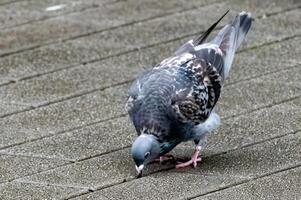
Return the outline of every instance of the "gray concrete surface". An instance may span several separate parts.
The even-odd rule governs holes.
[[[0,199],[300,199],[301,133],[301,63],[300,30],[301,4],[298,0],[283,1],[279,0],[230,0],[226,1],[214,0],[189,1],[179,0],[166,1],[104,0],[82,0],[70,1],[47,0],[39,2],[31,0],[0,0],[0,126]],[[246,41],[237,53],[229,80],[224,88],[218,107],[223,120],[221,127],[209,136],[207,145],[202,154],[204,162],[195,169],[176,170],[172,163],[151,165],[142,179],[135,179],[134,165],[130,157],[129,148],[135,136],[135,132],[125,113],[124,107],[127,89],[130,83],[140,71],[155,64],[172,53],[179,45],[203,31],[229,7],[231,12],[219,27],[241,10],[252,11],[254,18],[254,23]],[[178,146],[173,153],[178,157],[189,158],[193,150],[193,143],[186,143]],[[47,6],[66,5],[57,11],[46,11]]]
[[[301,179],[300,181],[301,176],[300,172],[301,168],[299,167],[293,169],[271,175],[257,180],[258,179],[253,180],[248,183],[240,185],[236,187],[232,187],[223,191],[218,192],[200,197],[195,199],[201,200],[201,199],[205,200],[214,199],[250,199],[286,199],[291,200],[300,199],[300,192],[299,192],[301,185],[300,186]]]

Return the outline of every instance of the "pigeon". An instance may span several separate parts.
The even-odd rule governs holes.
[[[216,104],[220,96],[222,88],[231,68],[235,52],[244,39],[250,28],[252,21],[250,13],[243,11],[238,14],[226,25],[217,34],[210,42],[206,42],[207,38],[221,20],[230,11],[228,10],[225,14],[216,21],[208,30],[198,37],[185,43],[170,57],[164,60],[150,69],[146,70],[138,76],[129,88],[126,108],[130,118],[137,132],[138,136],[132,144],[131,153],[138,173],[138,177],[142,176],[142,172],[146,165],[159,158],[162,159],[170,157],[169,152],[180,143],[188,141],[193,141],[196,145],[194,153],[189,161],[177,164],[175,168],[184,168],[190,166],[196,167],[197,163],[201,161],[200,152],[203,148],[208,134],[218,127],[220,123],[220,118],[215,110]]]

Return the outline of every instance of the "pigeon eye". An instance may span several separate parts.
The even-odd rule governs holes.
[[[145,160],[150,154],[150,152],[146,152],[144,156]]]

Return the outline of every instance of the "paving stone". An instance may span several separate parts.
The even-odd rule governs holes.
[[[26,109],[30,107],[30,105],[27,105],[23,104],[23,105],[8,103],[0,102],[0,108],[1,106],[0,114],[1,116],[12,113],[16,111],[18,111]]]
[[[168,199],[185,199],[206,193],[212,191],[260,176],[264,175],[292,167],[301,164],[301,154],[295,152],[300,152],[299,140],[301,139],[301,133],[294,135],[290,135],[283,138],[273,140],[260,144],[241,149],[217,156],[210,157],[204,160],[203,164],[196,169],[172,170],[175,173],[163,172],[114,186],[86,195],[82,196],[76,199],[97,199],[98,195],[102,195],[112,199],[157,199],[161,197]],[[45,180],[49,180],[49,176],[42,175],[36,175]],[[57,173],[53,173],[54,178]],[[37,179],[36,176],[31,179]]]
[[[0,183],[3,182],[22,177],[52,168],[60,166],[64,164],[68,163],[68,161],[57,159],[37,158],[25,156],[21,156],[7,155],[0,154]]]
[[[290,37],[294,35],[300,35],[301,31],[300,29],[294,27],[296,26],[300,26],[297,24],[301,23],[295,18],[300,16],[300,9],[295,9],[297,10],[292,10],[288,12],[281,13],[276,15],[272,15],[272,16],[268,18],[264,18],[257,20],[255,18],[255,20],[251,29],[250,32],[247,37],[247,42],[246,46],[252,47],[257,46],[265,42],[273,41],[273,40],[284,36],[286,37]]]
[[[102,66],[96,65],[92,65],[86,68],[87,69],[78,67],[71,70],[64,70],[62,73],[60,72],[28,81],[17,84],[12,84],[8,86],[2,86],[0,93],[1,99],[8,102],[14,101],[36,105],[47,103],[48,100],[52,100],[59,99],[63,97],[67,97],[73,94],[79,94],[97,88],[103,88],[108,87],[113,84],[113,85],[123,83],[130,80],[143,70],[143,69],[135,67],[135,63],[126,63],[128,64],[132,64],[132,67],[127,67],[123,64],[119,67],[116,59],[114,63],[106,62]]]
[[[268,73],[276,71],[283,70],[301,63],[301,60],[299,56],[301,53],[301,47],[300,49],[301,42],[299,37],[291,39],[258,48],[239,53],[235,58],[231,71],[230,75],[226,83],[227,84],[236,82],[252,78],[252,77],[263,76]]]
[[[109,199],[184,199],[190,195],[195,194],[204,193],[209,191],[214,190],[223,185],[227,185],[240,180],[240,177],[231,177],[226,174],[212,175],[207,176],[191,174],[183,173],[166,172],[162,173],[155,174],[149,177],[144,177],[125,184],[123,184],[119,187],[117,186],[113,186],[114,190],[106,189],[100,192],[98,190],[95,194],[85,195],[74,199],[98,199],[98,195],[105,196]]]
[[[88,65],[84,68],[81,66],[74,68],[70,70],[66,70],[17,84],[3,86],[0,95],[4,101],[8,102],[13,101],[19,102],[25,106],[30,107],[30,104],[36,105],[51,100],[77,93],[78,94],[95,88],[106,87],[110,85],[133,79],[136,75],[140,73],[151,58],[148,56],[152,55],[159,50],[163,50],[170,49],[170,45],[164,46],[163,45],[157,48],[146,50],[139,57],[139,53],[133,53],[133,59],[127,55],[122,56],[117,59],[113,58],[100,62]],[[294,66],[299,62],[296,56],[299,52],[298,43],[298,38],[281,43],[250,51],[245,52],[237,55],[238,62],[234,64],[229,83],[239,81],[253,77],[259,76],[267,73]],[[277,61],[279,60],[275,54],[275,56],[271,55],[269,59],[261,59],[270,52],[284,52],[281,57],[286,57],[286,61]],[[254,58],[258,55],[258,59]],[[117,70],[121,73],[116,73]],[[5,115],[7,113],[3,110]]]
[[[98,188],[122,182],[126,179],[130,179],[134,177],[135,173],[134,165],[132,161],[129,156],[129,149],[125,149],[98,157],[87,160],[63,167],[61,167],[34,175],[22,178],[21,181],[29,181],[38,182],[46,184],[58,184],[62,186],[67,185],[72,185],[76,187],[88,187],[92,189]]]
[[[94,93],[83,96],[66,101],[33,110],[4,118],[0,120],[1,131],[0,134],[1,135],[0,146],[4,147],[9,145],[31,140],[40,137],[52,135],[76,127],[80,127],[88,124],[94,122],[118,116],[125,113],[124,104],[126,100],[126,92],[129,85],[124,85],[119,87],[110,88],[103,91],[98,91]]]
[[[268,13],[274,14],[278,12],[283,12],[283,10],[292,8],[295,8],[301,4],[298,1],[294,0],[285,1],[285,2],[281,0],[263,1],[259,0],[232,0],[230,4],[234,7],[237,8],[237,7],[243,10],[247,11],[252,12],[252,15],[256,17],[266,17],[270,14]]]
[[[11,182],[13,183],[9,183],[0,185],[0,199],[11,200],[16,200],[16,199],[20,200],[37,199],[35,200],[42,199],[62,199],[62,198],[74,195],[81,193],[85,191],[84,189],[73,188],[69,187],[52,186],[46,185],[42,185],[31,183],[27,183]],[[101,199],[100,197],[99,195],[99,199]]]
[[[252,200],[263,199],[281,199],[294,200],[298,199],[301,195],[300,189],[301,185],[300,186],[301,180],[301,168],[299,167],[297,168],[282,172],[269,176],[259,179],[237,186],[231,187],[227,189],[221,191],[215,192],[211,194],[196,198],[196,200],[204,200],[233,199],[233,200],[240,199]]]
[[[3,5],[13,3],[19,1],[23,1],[21,0],[0,0],[0,3],[3,7]]]
[[[161,42],[170,39],[177,37],[182,37],[188,34],[196,33],[207,28],[220,14],[216,11],[225,11],[223,5],[215,4],[204,8],[200,8],[196,10],[182,13],[170,16],[141,23],[132,26],[122,27],[112,30],[105,31],[101,33],[92,35],[82,38],[75,39],[70,41],[23,52],[15,55],[6,57],[1,59],[2,61],[0,65],[1,73],[2,77],[8,77],[21,78],[62,68],[80,62],[86,62],[90,60],[98,59],[117,54],[126,51],[135,49],[139,47]],[[266,26],[272,26],[274,20],[277,22],[282,15],[272,17],[273,21],[268,23],[270,18],[260,20],[260,24],[255,23],[256,29],[253,27],[251,32],[257,31],[253,35],[261,34],[258,40],[267,40],[262,36],[261,32],[264,32],[269,40],[274,39],[271,35],[275,34],[280,32],[266,32]],[[282,36],[299,33],[295,30],[300,27],[297,20],[296,25],[291,27],[294,31],[284,32]],[[242,5],[236,10],[246,9],[249,5],[252,9],[254,5],[248,1],[245,1],[246,6]],[[207,15],[209,9],[216,10],[213,15]],[[278,8],[277,4],[271,3],[268,5],[275,6]],[[249,45],[257,45],[256,40]],[[191,35],[184,40],[191,39]],[[51,37],[57,38],[54,33]],[[278,28],[283,32],[285,29]],[[274,11],[271,7],[270,12]],[[200,28],[195,29],[196,25]],[[146,11],[142,12],[144,16]],[[282,21],[286,19],[284,16]],[[56,33],[60,31],[52,31]],[[178,44],[173,47],[176,48]],[[8,49],[2,49],[6,51]]]
[[[136,135],[134,128],[131,123],[128,119],[128,117],[119,118],[90,126],[77,130],[71,132],[67,132],[56,136],[33,142],[27,143],[23,145],[19,145],[2,151],[0,153],[3,152],[16,155],[24,155],[46,157],[50,157],[63,159],[70,160],[78,160],[97,155],[112,151],[118,149],[122,148],[127,147],[131,144],[133,139]]]
[[[140,20],[149,18],[169,12],[196,6],[197,5],[203,5],[210,1],[202,0],[204,1],[194,1],[188,4],[180,1],[176,5],[174,1],[169,3],[165,1],[160,3],[156,3],[157,1],[152,0],[151,2],[145,3],[146,1],[139,3],[135,1],[120,1],[113,4],[100,4],[97,8],[71,14],[42,21],[39,21],[21,26],[4,30],[0,32],[1,44],[0,54],[1,54],[35,46],[36,46],[42,43],[47,43],[51,41],[55,41],[73,37],[84,34],[87,34],[92,32],[99,31],[129,23],[138,19]]]
[[[92,0],[88,0],[84,1],[80,0],[76,0],[71,2],[66,0],[48,0],[40,1],[28,0],[26,1],[17,1],[17,2],[0,6],[0,24],[1,28],[11,27],[27,23],[38,20],[43,20],[47,18],[72,12],[79,11],[86,9],[100,6],[105,3],[109,3],[111,0],[104,0],[100,1]],[[57,5],[62,5],[63,7],[59,9],[52,11],[47,11],[46,8]]]
[[[270,105],[301,95],[301,85],[299,81],[300,77],[301,69],[300,65],[297,67],[293,68],[268,75],[237,84],[228,86],[223,89],[221,97],[218,105],[220,105],[221,111],[226,116],[237,115],[248,111],[253,109],[257,109],[264,106]]]

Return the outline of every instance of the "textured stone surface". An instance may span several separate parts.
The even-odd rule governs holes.
[[[20,154],[48,157],[77,160],[93,156],[129,146],[136,134],[134,129],[132,125],[126,117],[120,118],[93,125],[77,130],[71,132],[67,132],[56,136],[28,143],[4,150],[1,152],[8,152],[16,155]]]
[[[241,199],[251,200],[264,199],[282,199],[293,200],[298,199],[301,195],[300,189],[301,185],[301,169],[299,166],[298,168],[283,172],[273,175],[259,179],[237,186],[218,192],[200,197],[195,199],[200,200],[207,200],[228,199],[234,199],[232,200]]]
[[[0,154],[0,183],[21,177],[22,177],[42,171],[48,170],[48,169],[57,167],[64,164],[68,163],[68,161],[67,161],[56,159],[40,158],[24,156],[4,155]]]
[[[125,113],[124,103],[126,100],[126,93],[128,85],[125,86],[110,88],[106,90],[83,96],[59,103],[27,112],[20,113],[16,115],[10,116],[0,120],[1,127],[2,131],[0,132],[1,138],[1,147],[30,140],[37,138],[51,135],[77,127],[79,127],[98,121],[118,116]]]
[[[109,189],[105,189],[99,193],[98,191],[90,195],[85,195],[75,199],[98,199],[98,195],[105,196],[109,199],[136,199],[185,199],[191,195],[209,191],[217,189],[217,187],[228,184],[232,182],[239,181],[241,177],[231,177],[226,174],[210,175],[191,174],[185,173],[163,172],[148,177],[144,177],[133,181],[128,183],[122,184],[118,186],[114,186]]]
[[[62,167],[57,168],[53,170],[40,173],[36,175],[30,176],[20,179],[22,181],[26,181],[39,182],[47,184],[71,185],[78,187],[98,188],[123,182],[125,179],[129,179],[134,178],[135,170],[132,161],[129,156],[129,149],[117,151],[80,162],[70,165]]]
[[[294,154],[301,150],[298,140],[301,138],[301,133],[294,135],[290,135],[284,138],[272,140],[268,142],[241,149],[225,154],[204,159],[203,164],[196,169],[188,170],[174,170],[168,173],[164,172],[128,182],[105,189],[83,196],[77,199],[97,199],[100,194],[112,199],[157,199],[163,197],[169,199],[182,199],[196,196],[244,181],[273,172],[288,168],[292,166],[301,164],[301,158],[300,154]]]
[[[298,67],[293,68],[289,70],[282,71],[261,77],[244,82],[224,88],[219,104],[222,109],[222,112],[227,116],[235,115],[246,112],[249,110],[260,108],[260,107],[270,105],[301,95],[301,84],[298,80],[301,78],[296,74],[300,74],[301,70],[300,64]]]
[[[167,3],[170,1],[158,2],[153,0],[150,2],[146,3],[146,1],[138,3],[135,1],[120,1],[112,4],[108,3],[107,4],[95,3],[94,7],[98,8],[85,10],[60,17],[57,17],[46,20],[35,22],[14,28],[7,29],[0,32],[1,44],[0,54],[16,51],[19,49],[29,48],[53,41],[57,41],[57,39],[66,39],[79,36],[77,35],[87,34],[108,29],[128,23],[132,22],[136,19],[142,20],[164,14],[172,11],[176,11],[180,9],[190,8],[198,5],[202,5],[206,4],[206,1],[194,1],[189,4],[179,1],[180,5],[172,3]],[[59,4],[63,4],[66,2],[66,7],[70,7],[71,2],[66,1]],[[84,1],[77,0],[78,3]],[[150,5],[151,5],[155,8],[153,10]],[[94,2],[90,3],[92,7]],[[33,5],[38,7],[36,4]]]
[[[8,114],[22,110],[24,110],[29,108],[32,106],[29,104],[24,104],[20,103],[20,104],[12,102],[6,102],[2,101],[1,103],[0,101],[0,108],[1,106],[0,115],[3,116],[4,116]]]
[[[24,1],[17,1],[13,3],[0,6],[0,27],[5,28],[12,27],[24,24],[31,23],[38,20],[44,20],[48,18],[72,12],[78,12],[83,10],[100,6],[104,4],[112,2],[112,0],[103,0],[99,1],[93,0],[84,0],[86,1],[79,0],[75,0],[71,2],[67,0],[45,0],[41,1],[29,0]],[[61,9],[47,11],[46,9],[53,6],[57,6],[62,5]],[[0,3],[3,3],[2,0]]]
[[[70,196],[78,194],[87,190],[83,189],[68,187],[53,186],[37,184],[33,183],[27,183],[11,182],[13,183],[9,183],[0,185],[0,197],[1,199],[10,200],[14,200],[19,199],[17,200],[39,199],[59,199],[63,196],[67,197]],[[101,199],[100,196],[97,198]]]
[[[46,0],[39,2],[32,0],[0,0],[0,109],[0,199],[185,199],[195,198],[222,199],[295,199],[299,196],[301,153],[300,145],[301,133],[301,104],[300,15],[301,3],[295,0],[284,1],[278,0],[236,0],[222,1],[218,0],[186,1],[182,0],[160,1],[81,0],[69,1]],[[241,10],[252,11],[254,19],[253,25],[248,37],[236,57],[230,78],[224,88],[218,110],[222,118],[222,126],[209,136],[207,146],[202,152],[203,162],[195,169],[176,170],[173,163],[149,165],[141,179],[135,179],[135,170],[129,148],[136,134],[125,113],[124,104],[128,87],[133,78],[142,70],[155,64],[172,53],[178,46],[209,26],[226,8],[231,8],[231,12],[223,21],[220,26]],[[195,147],[190,141],[179,146],[172,152],[177,158],[189,159]],[[57,4],[67,4],[62,9],[55,11],[45,11],[48,6]]]
[[[282,70],[285,70],[293,66],[295,66],[301,63],[299,56],[301,53],[301,42],[299,37],[291,39],[282,42],[276,43],[258,48],[239,53],[235,58],[230,76],[226,83],[227,84],[232,84],[236,82],[260,76],[265,77],[269,73]]]
[[[148,45],[169,39],[198,33],[208,27],[220,14],[215,11],[210,13],[215,15],[206,15],[211,10],[215,10],[219,8],[220,13],[226,9],[221,7],[223,5],[216,4],[204,7],[169,16],[151,20],[141,23],[110,30],[69,41],[65,43],[53,45],[23,52],[16,55],[4,58],[0,65],[1,73],[3,77],[8,77],[20,78],[30,76],[39,73],[43,73],[71,65],[75,63],[98,59],[117,54],[124,51],[136,49],[139,47]],[[280,28],[288,23],[282,14],[277,15],[255,21],[256,27],[250,34],[255,35],[249,40],[250,45],[258,44],[258,41],[276,39],[272,36],[279,36],[280,32],[284,37],[293,33],[297,34],[299,27],[299,21],[295,22],[298,17],[293,18],[295,12],[292,10],[293,14],[284,14],[291,18],[296,25],[289,27],[293,30],[285,33],[287,26]],[[240,1],[239,4],[234,0],[230,7],[240,11],[248,8],[252,9],[256,8],[256,13],[260,13],[258,9],[265,8],[261,12],[267,12],[266,8],[266,3],[271,8],[267,11],[273,13],[273,12],[279,10],[279,6],[283,4],[279,1],[264,1],[264,3],[251,1]],[[180,4],[172,1],[171,5],[167,4],[171,9],[175,7],[187,4],[185,0]],[[283,21],[283,23],[274,27],[274,21]],[[277,30],[266,32],[266,26]],[[55,35],[62,32],[51,31],[55,33],[50,38],[57,38]],[[285,6],[294,7],[293,0]],[[154,10],[164,7],[156,4]],[[8,43],[3,37],[3,45]],[[189,39],[193,36],[187,36],[185,40]],[[10,33],[5,35],[10,38]],[[274,20],[269,23],[270,18]],[[44,34],[40,35],[49,38]],[[260,7],[263,3],[265,7]],[[235,15],[233,10],[231,15]],[[177,48],[177,44],[172,48]],[[145,9],[142,14],[145,15]],[[80,14],[79,17],[84,18]]]
[[[40,104],[74,94],[75,92],[80,93],[93,88],[99,84],[99,87],[104,87],[129,80],[130,76],[132,79],[139,69],[135,68],[135,64],[129,63],[132,68],[119,68],[116,60],[112,68],[107,66],[112,66],[112,62],[106,63],[106,61],[103,65],[97,64],[88,67],[92,70],[87,71],[83,66],[70,70],[66,70],[55,73],[53,73],[30,80],[20,82],[20,83],[3,86],[0,94],[0,98],[6,101],[15,101],[23,103]],[[256,33],[261,34],[268,34],[258,36],[260,42],[266,42],[267,38],[274,39],[283,37],[284,33],[272,32],[263,32],[267,26],[261,24],[254,27],[261,27],[262,29]],[[290,27],[301,27],[293,23],[298,23],[299,21],[294,22],[293,19],[299,12],[295,11],[291,11],[286,18],[282,19],[277,14],[277,24],[281,20],[289,20],[283,25]],[[132,34],[133,30],[129,28],[130,37],[133,37],[133,42],[137,42],[140,40]],[[110,44],[109,49],[114,52],[119,51],[113,49],[112,45],[114,42],[107,40],[104,41]],[[116,76],[116,72],[120,69],[122,78]],[[91,44],[101,44],[101,42],[90,40]],[[285,30],[285,34],[290,34],[290,29],[282,29]],[[269,19],[268,23],[274,24],[276,23]],[[101,52],[106,47],[102,45]],[[142,31],[134,31],[136,34]],[[292,33],[296,34],[296,30],[292,31]],[[130,42],[132,44],[129,40],[123,40],[126,42]],[[124,71],[128,71],[128,73],[121,73]],[[290,66],[291,66],[291,63],[285,63]],[[159,34],[157,38],[162,38]],[[102,66],[104,66],[105,70],[102,70]],[[98,70],[93,70],[93,68],[98,68]],[[93,77],[93,73],[98,76]],[[251,33],[255,34],[256,30]],[[79,49],[74,47],[71,49]],[[147,25],[146,28],[150,28]],[[154,31],[154,28],[150,29]],[[122,37],[126,37],[123,34]],[[120,42],[118,45],[122,45]],[[171,34],[163,33],[169,35]]]

